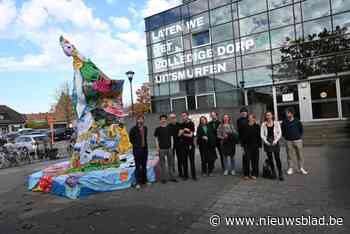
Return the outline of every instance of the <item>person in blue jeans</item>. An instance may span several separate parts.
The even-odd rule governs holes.
[[[231,117],[227,114],[223,115],[223,120],[219,127],[218,126],[217,136],[221,141],[222,152],[224,157],[224,167],[225,165],[224,175],[226,176],[230,174],[235,176],[235,160],[236,144],[238,140],[238,134],[235,128],[231,122]]]

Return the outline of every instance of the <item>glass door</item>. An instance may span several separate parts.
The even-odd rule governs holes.
[[[188,107],[187,106],[187,101],[186,97],[181,97],[177,98],[172,98],[171,101],[171,109],[173,112],[180,113],[183,111],[186,111]]]
[[[312,110],[312,116],[314,120],[322,119],[326,119],[339,118],[338,102],[337,95],[337,90],[336,79],[332,80],[320,81],[314,81],[310,83]]]
[[[276,86],[276,97],[277,107],[278,119],[283,121],[286,117],[286,110],[292,108],[295,112],[295,114],[298,119],[300,119],[299,100],[298,84],[289,84],[287,85]]]

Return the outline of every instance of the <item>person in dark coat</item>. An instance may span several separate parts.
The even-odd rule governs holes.
[[[129,135],[130,141],[132,145],[135,164],[136,189],[140,189],[140,184],[146,184],[147,182],[147,169],[148,151],[147,132],[147,128],[144,124],[144,117],[142,116],[138,116],[136,120],[137,120],[137,124],[130,130]]]
[[[248,179],[250,178],[254,180],[258,177],[259,173],[259,150],[262,146],[262,142],[260,134],[260,125],[256,123],[256,118],[254,114],[249,114],[248,117],[248,124],[245,130],[246,131],[243,139],[242,140],[242,144],[244,148],[246,153],[243,158],[243,169],[244,179]],[[252,169],[251,171],[250,169],[250,165]]]
[[[178,173],[179,177],[183,177],[184,174],[181,165],[183,164],[183,160],[181,156],[181,150],[180,137],[178,136],[180,128],[180,124],[177,121],[177,117],[175,113],[171,113],[169,116],[170,121],[169,122],[168,126],[173,137],[174,141],[172,152],[175,159],[175,156],[176,154]],[[173,169],[173,170],[175,174],[175,165]]]
[[[248,109],[245,107],[244,107],[240,109],[240,116],[237,121],[237,128],[239,136],[240,141],[241,143],[243,138],[244,139],[245,130],[248,124]]]
[[[216,140],[216,136],[213,130],[209,124],[207,119],[205,116],[201,116],[200,119],[200,123],[197,129],[197,145],[198,143],[201,159],[202,176],[211,176],[214,169],[215,161],[217,157],[215,153]]]
[[[193,122],[189,117],[189,113],[184,111],[181,115],[182,119],[182,123],[180,125],[180,129],[178,135],[180,137],[181,151],[182,164],[181,167],[184,174],[183,176],[183,180],[187,180],[189,176],[188,173],[188,161],[190,162],[190,166],[192,178],[195,181],[197,181],[195,163],[195,151],[194,138],[195,126]]]
[[[215,155],[217,155],[216,150],[216,148],[218,152],[220,157],[221,166],[223,171],[225,170],[224,158],[221,147],[221,140],[217,137],[217,133],[218,127],[219,127],[221,123],[219,119],[218,113],[216,112],[211,112],[211,120],[208,124],[210,127],[214,132],[216,140],[216,143],[214,151]],[[217,159],[217,156],[216,157]]]

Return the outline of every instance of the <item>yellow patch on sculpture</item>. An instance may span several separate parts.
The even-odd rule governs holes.
[[[119,143],[117,151],[122,154],[128,152],[131,148],[132,146],[130,142],[128,134],[125,127],[118,127],[117,129],[120,136],[120,143]]]

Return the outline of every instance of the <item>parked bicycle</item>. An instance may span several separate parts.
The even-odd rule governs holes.
[[[0,148],[0,168],[5,168],[15,166],[19,166],[20,164],[19,155],[17,151],[13,149],[8,147],[3,146],[1,147]]]

